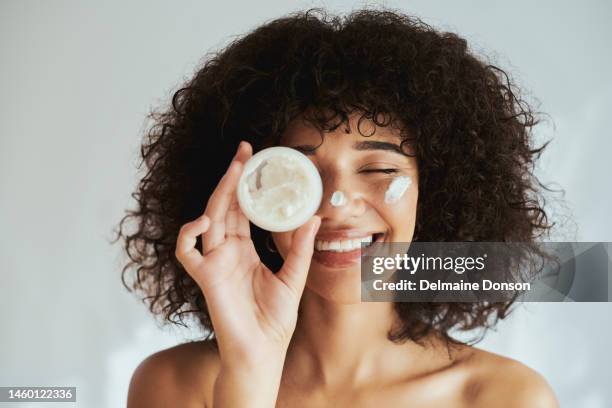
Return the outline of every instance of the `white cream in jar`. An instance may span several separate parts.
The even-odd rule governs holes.
[[[237,196],[240,207],[249,220],[262,229],[274,232],[292,231],[302,225],[315,214],[321,203],[323,189],[320,175],[316,167],[305,155],[294,149],[279,146],[265,149],[259,152],[247,161],[237,187]]]

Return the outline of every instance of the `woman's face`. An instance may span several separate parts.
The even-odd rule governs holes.
[[[390,127],[376,127],[372,121],[362,120],[361,127],[363,134],[372,135],[365,138],[357,129],[358,115],[352,115],[350,123],[350,133],[346,133],[346,127],[342,125],[332,133],[325,133],[322,144],[320,131],[298,119],[292,122],[281,139],[281,145],[295,148],[308,156],[319,170],[323,183],[323,198],[317,214],[321,217],[321,225],[315,241],[315,248],[306,287],[328,300],[339,303],[360,303],[360,248],[353,249],[355,241],[372,239],[376,242],[411,242],[414,232],[418,193],[418,171],[416,158],[408,156],[399,150],[400,141],[399,130]],[[274,242],[281,256],[285,258],[290,248],[293,232],[272,233]],[[317,146],[314,151],[308,151]]]

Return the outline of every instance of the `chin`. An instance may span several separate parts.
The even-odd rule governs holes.
[[[361,272],[359,264],[346,267],[329,267],[313,261],[309,273],[306,285],[307,289],[329,302],[340,304],[356,304],[361,303]]]

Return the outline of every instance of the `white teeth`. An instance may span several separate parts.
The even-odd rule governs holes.
[[[361,248],[361,243],[371,243],[373,239],[371,235],[370,236],[357,239],[349,240],[326,241],[320,240],[315,240],[315,249],[319,251],[324,251],[343,252],[350,251]]]

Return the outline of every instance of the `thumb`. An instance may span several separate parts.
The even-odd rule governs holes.
[[[313,216],[308,222],[296,230],[293,236],[291,247],[286,259],[281,269],[276,275],[280,279],[295,293],[300,297],[303,291],[311,261],[314,248],[314,238],[320,226],[321,220],[319,216]]]

